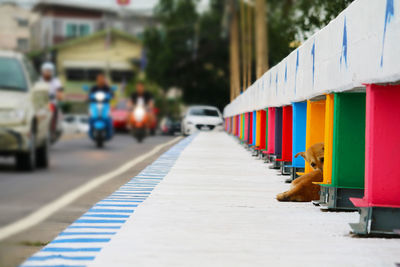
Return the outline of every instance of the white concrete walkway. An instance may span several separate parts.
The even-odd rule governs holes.
[[[284,177],[278,176],[276,171],[268,169],[266,164],[254,158],[231,137],[224,133],[202,133],[196,137],[180,156],[170,172],[154,190],[149,198],[135,210],[135,214],[128,220],[89,266],[329,266],[395,266],[396,261],[400,263],[400,239],[355,238],[350,236],[348,223],[358,221],[358,213],[323,212],[309,203],[280,203],[275,200],[275,195],[290,186],[283,183]]]

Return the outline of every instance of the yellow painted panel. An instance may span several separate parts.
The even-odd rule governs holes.
[[[307,114],[306,137],[306,147],[307,149],[314,144],[324,142],[325,128],[325,115],[326,101],[324,100],[317,101],[313,101],[307,100]],[[311,166],[306,161],[305,166],[305,173],[312,171]]]
[[[241,114],[240,117],[240,139],[243,139],[243,125],[244,127],[243,122],[243,114]]]
[[[334,94],[329,94],[326,98],[325,121],[325,125],[324,148],[324,162],[323,179],[323,183],[314,183],[317,184],[331,184],[332,178],[332,164],[333,142],[333,132],[334,110]]]

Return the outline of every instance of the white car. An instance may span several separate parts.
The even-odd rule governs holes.
[[[64,118],[62,124],[63,132],[67,134],[82,133],[87,133],[89,130],[89,120],[88,115],[81,114],[79,115],[75,115],[69,114],[71,115],[64,115]]]
[[[0,51],[0,156],[15,156],[17,168],[21,170],[32,170],[36,167],[46,168],[49,164],[50,121],[51,117],[51,113],[49,109],[49,89],[47,84],[39,82],[38,76],[30,63],[22,54],[6,51]]]
[[[223,131],[223,124],[224,123],[222,115],[218,109],[218,108],[210,106],[191,106],[187,111],[182,121],[182,135],[189,135],[199,131]]]

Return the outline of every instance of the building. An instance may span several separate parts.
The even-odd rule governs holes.
[[[82,88],[83,85],[91,85],[95,82],[96,76],[99,72],[105,72],[112,85],[116,85],[131,81],[132,79],[139,70],[139,66],[142,58],[142,44],[137,38],[118,30],[112,30],[110,31],[104,30],[93,34],[67,41],[53,48],[56,55],[56,62],[58,75],[65,86],[67,98],[78,98],[83,93]]]
[[[26,9],[22,8],[15,4],[10,2],[6,3],[8,2],[0,4],[0,49],[7,50],[12,50],[20,52],[25,52],[29,51],[30,47],[30,27],[34,22],[37,17],[33,13]]]
[[[39,18],[35,24],[31,27],[32,37],[32,45],[35,50],[40,50],[54,46],[68,40],[79,37],[86,36],[99,31],[112,28],[123,31],[134,36],[140,36],[146,27],[155,24],[152,13],[146,12],[137,12],[130,10],[111,8],[107,6],[85,4],[83,0],[81,2],[66,0],[39,0],[32,9],[39,14]]]

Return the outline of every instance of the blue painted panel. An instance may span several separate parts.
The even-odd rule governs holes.
[[[294,158],[297,153],[305,151],[306,143],[306,130],[307,108],[307,102],[299,102],[297,103],[293,103],[293,142],[292,151],[293,155],[292,164],[293,167],[304,168],[306,163],[302,157]]]
[[[253,140],[252,145],[255,146],[256,144],[256,122],[257,124],[256,116],[257,118],[256,113],[256,111],[253,111],[253,131],[252,133],[253,137],[252,142]]]

